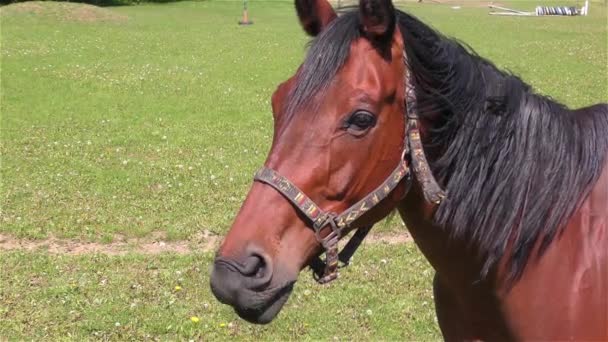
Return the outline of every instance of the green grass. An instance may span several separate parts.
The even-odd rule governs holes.
[[[238,27],[241,2],[181,2],[171,4],[108,8],[87,15],[44,2],[40,11],[18,11],[11,7],[0,8],[1,106],[1,192],[0,232],[19,238],[40,239],[52,236],[110,243],[115,233],[135,238],[156,231],[166,231],[170,240],[190,239],[202,230],[225,234],[249,187],[253,173],[263,162],[270,142],[272,125],[269,100],[277,84],[291,75],[303,60],[307,38],[300,29],[291,2],[253,1],[249,5],[254,26]],[[42,253],[0,252],[0,339],[118,339],[156,337],[163,339],[228,339],[235,336],[246,339],[370,339],[374,338],[422,340],[438,339],[430,291],[431,269],[413,246],[369,246],[356,258],[374,266],[357,265],[346,270],[342,279],[328,288],[319,288],[304,274],[282,314],[271,326],[257,327],[240,322],[228,307],[220,306],[207,290],[211,254],[109,257],[100,255],[58,256]],[[608,101],[606,7],[593,2],[589,18],[520,18],[487,16],[487,9],[411,4],[402,6],[443,32],[460,39],[500,66],[521,76],[538,90],[574,107]],[[393,231],[404,229],[397,218],[381,225],[380,230]],[[502,2],[517,8],[532,9],[537,1]],[[199,325],[188,321],[193,314],[201,318]],[[172,288],[180,282],[184,290],[174,294]],[[378,260],[391,257],[386,266]]]
[[[120,257],[109,257],[102,255],[77,257],[51,256],[47,254],[14,252],[1,254],[0,291],[0,338],[41,340],[58,339],[81,340],[85,338],[122,340],[127,339],[141,340],[152,337],[163,340],[201,338],[205,340],[226,339],[236,337],[249,340],[330,339],[336,336],[341,339],[354,340],[379,338],[407,340],[438,339],[438,333],[432,308],[432,293],[429,284],[433,274],[425,261],[412,244],[405,246],[375,246],[364,250],[340,280],[327,287],[319,287],[306,273],[297,284],[295,291],[286,307],[273,324],[265,326],[255,326],[238,319],[231,309],[218,303],[212,296],[208,285],[209,270],[212,254],[198,254],[180,257],[169,255],[146,257],[135,255]],[[189,319],[194,315],[201,320],[195,324]],[[182,287],[180,291],[175,291],[176,284]]]
[[[237,2],[185,2],[168,5],[146,5],[111,9],[129,20],[81,22],[6,10],[2,17],[2,140],[2,231],[26,238],[42,238],[50,234],[96,240],[100,234],[121,233],[130,236],[142,236],[154,230],[166,230],[171,238],[184,239],[204,228],[220,234],[226,231],[250,184],[253,172],[263,163],[271,138],[270,96],[278,83],[290,76],[301,62],[307,39],[298,25],[291,2],[253,2],[250,6],[255,25],[247,27],[236,26],[241,4]],[[606,100],[606,17],[597,5],[590,18],[500,18],[488,16],[485,8],[465,8],[455,11],[445,6],[406,6],[410,10],[445,33],[457,37],[500,66],[519,74],[537,89],[575,107]]]

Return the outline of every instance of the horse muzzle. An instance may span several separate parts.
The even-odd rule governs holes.
[[[293,288],[294,280],[277,282],[277,278],[283,278],[274,274],[271,260],[262,254],[252,253],[241,262],[223,257],[216,258],[210,280],[212,292],[220,302],[232,306],[240,317],[252,323],[263,324],[271,322],[277,315],[287,300]]]

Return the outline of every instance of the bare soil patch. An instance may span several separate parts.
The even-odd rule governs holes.
[[[403,244],[408,243],[414,241],[410,234],[406,231],[405,231],[401,233],[378,233],[374,234],[372,233],[364,239],[364,244],[385,244],[392,245]]]
[[[189,240],[177,241],[167,241],[165,232],[154,232],[147,237],[139,238],[127,238],[121,235],[115,235],[112,243],[89,242],[72,239],[63,239],[52,236],[46,239],[38,240],[19,239],[6,234],[0,234],[0,251],[46,251],[51,254],[74,255],[92,254],[123,255],[130,253],[149,255],[165,253],[187,254],[198,252],[211,252],[217,249],[221,241],[221,237],[206,230],[204,230]],[[387,244],[391,245],[408,243],[413,240],[407,232],[397,234],[389,234],[383,233],[371,234],[365,239],[364,244]]]
[[[0,13],[4,16],[23,14],[32,14],[44,17],[49,17],[61,20],[83,22],[122,22],[127,21],[128,17],[97,6],[86,4],[64,2],[44,1],[31,1],[27,2],[17,3],[5,6],[0,9]]]
[[[16,250],[29,251],[46,251],[52,254],[79,255],[86,254],[93,254],[97,253],[111,255],[123,255],[129,253],[143,254],[147,255],[165,253],[186,254],[199,251],[205,252],[214,250],[219,244],[221,238],[207,231],[203,231],[195,236],[192,240],[184,241],[167,241],[165,232],[154,232],[149,236],[142,238],[127,238],[121,235],[115,235],[112,243],[85,242],[71,239],[62,239],[52,236],[48,238],[40,240],[31,240],[15,238],[5,234],[0,234],[0,251]]]

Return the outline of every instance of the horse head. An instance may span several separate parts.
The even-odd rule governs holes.
[[[272,97],[274,136],[268,156],[217,254],[211,278],[211,288],[219,300],[234,307],[237,313],[246,320],[257,323],[268,323],[276,316],[288,298],[300,271],[310,265],[323,250],[327,251],[326,277],[335,276],[336,246],[338,239],[357,227],[369,226],[387,216],[404,196],[409,177],[409,161],[404,156],[407,143],[406,86],[403,39],[396,22],[396,12],[390,0],[361,0],[358,11],[338,17],[327,0],[296,0],[296,8],[302,28],[314,39],[304,62],[293,76],[278,86]]]

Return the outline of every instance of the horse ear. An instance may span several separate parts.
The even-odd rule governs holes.
[[[295,0],[295,6],[301,24],[304,30],[311,36],[315,37],[322,31],[337,17],[336,13],[327,0]]]
[[[388,37],[392,37],[395,25],[395,10],[391,0],[360,0],[359,5],[359,12],[362,31],[369,39],[377,41],[386,39]]]

